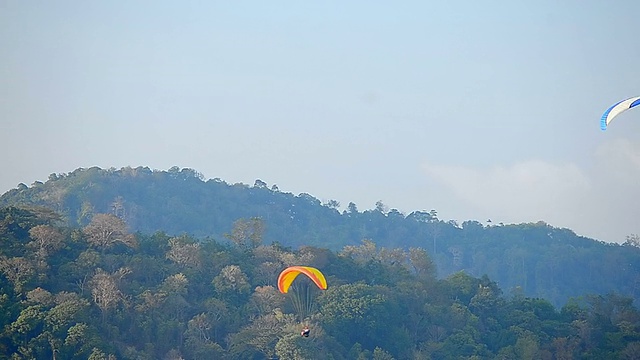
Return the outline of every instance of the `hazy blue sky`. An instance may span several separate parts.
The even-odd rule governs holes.
[[[147,166],[162,171],[174,166],[194,168],[208,178],[252,184],[257,178],[294,194],[306,192],[324,201],[334,199],[345,206],[352,201],[362,210],[373,208],[378,200],[403,212],[436,209],[443,220],[472,220],[511,223],[544,221],[607,242],[623,242],[626,235],[640,232],[640,111],[622,114],[602,133],[598,119],[606,108],[622,98],[640,95],[640,0],[404,1],[12,1],[0,0],[0,91],[1,151],[0,194],[22,183],[45,181],[50,173],[66,173],[81,167]]]

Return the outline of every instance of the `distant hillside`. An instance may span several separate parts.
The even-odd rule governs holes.
[[[229,243],[184,236],[129,234],[124,221],[111,214],[97,214],[81,229],[65,227],[51,211],[41,208],[0,207],[0,330],[0,359],[158,359],[171,360],[220,359],[224,360],[269,359],[398,360],[433,359],[637,359],[640,352],[640,313],[630,298],[614,294],[585,296],[557,309],[545,299],[505,295],[496,283],[485,276],[475,278],[461,271],[438,280],[434,265],[424,249],[403,250],[379,248],[369,241],[334,252],[324,248],[304,246],[294,250],[277,244],[263,244],[259,219],[235,223]],[[319,290],[312,278],[300,273],[284,295],[276,288],[280,272],[296,263],[314,267],[326,281],[326,290]]]
[[[36,182],[30,186],[22,185],[0,196],[0,207],[15,205],[44,206],[62,214],[70,226],[85,226],[96,213],[111,213],[125,220],[131,230],[149,234],[161,231],[171,235],[186,233],[199,238],[210,237],[222,241],[238,219],[260,218],[266,227],[264,243],[278,242],[286,246],[310,245],[338,250],[347,245],[356,245],[367,239],[386,249],[418,247],[426,248],[436,263],[440,278],[461,270],[475,276],[487,275],[507,291],[521,292],[528,296],[543,297],[560,307],[570,297],[593,293],[600,294],[615,292],[638,300],[640,296],[640,249],[630,244],[621,245],[604,243],[576,235],[572,230],[555,228],[545,223],[486,226],[476,221],[466,221],[461,224],[439,220],[436,211],[420,211],[404,214],[394,209],[388,209],[380,202],[375,210],[359,211],[352,202],[342,214],[336,201],[323,202],[308,194],[293,195],[258,180],[251,186],[244,184],[229,184],[220,179],[206,180],[196,170],[174,167],[165,172],[142,167],[105,170],[96,167],[87,169],[79,169],[67,174],[52,174],[45,183]]]

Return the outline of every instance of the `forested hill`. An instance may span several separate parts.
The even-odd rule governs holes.
[[[640,352],[640,312],[631,299],[614,294],[584,296],[556,309],[547,300],[507,294],[489,277],[473,277],[462,271],[437,280],[434,265],[425,249],[393,250],[377,247],[368,242],[336,252],[316,247],[287,248],[277,244],[263,245],[259,226],[246,233],[245,224],[259,224],[254,220],[236,222],[228,242],[159,233],[152,235],[127,233],[125,221],[111,214],[96,214],[86,226],[79,228],[64,227],[50,210],[9,207],[0,209],[0,359],[179,360],[214,359],[226,360],[303,359],[351,360],[480,359],[637,359]],[[295,263],[319,268],[329,284],[326,290],[321,290],[304,275],[297,277],[286,295],[276,289],[278,273]],[[311,330],[310,337],[302,337],[300,332],[306,324]]]
[[[246,226],[264,226],[264,243],[276,242],[296,248],[302,245],[317,246],[337,251],[348,245],[360,245],[365,240],[385,249],[420,247],[427,249],[437,266],[438,276],[443,277],[462,270],[473,276],[487,275],[505,290],[547,299],[557,306],[562,306],[570,297],[615,292],[638,300],[640,296],[640,250],[634,240],[623,245],[609,244],[578,236],[572,230],[556,228],[542,222],[513,225],[484,225],[477,221],[456,222],[439,220],[435,210],[420,211],[404,214],[379,202],[374,210],[359,211],[356,204],[350,203],[343,212],[339,212],[340,204],[331,200],[323,202],[308,194],[290,194],[257,179],[252,186],[244,184],[229,184],[220,179],[204,180],[203,176],[193,169],[173,167],[167,171],[152,170],[146,167],[113,169],[79,169],[67,174],[51,174],[46,183],[36,182],[29,186],[22,184],[0,197],[0,207],[16,205],[45,206],[64,216],[68,226],[86,226],[95,214],[110,213],[126,221],[131,231],[150,234],[160,231],[170,235],[188,234],[198,238],[210,237],[223,242],[238,221]]]

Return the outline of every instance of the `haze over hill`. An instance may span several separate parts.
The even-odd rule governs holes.
[[[461,270],[476,276],[487,275],[507,291],[518,290],[529,296],[544,297],[557,306],[562,306],[568,298],[589,293],[605,294],[614,291],[636,299],[640,297],[640,238],[631,238],[623,245],[605,243],[577,235],[573,231],[540,222],[509,225],[468,220],[461,223],[440,219],[436,209],[417,211],[406,214],[379,202],[375,209],[360,210],[355,203],[346,204],[346,210],[339,211],[337,201],[322,201],[307,193],[291,194],[257,179],[253,185],[227,183],[221,179],[207,180],[194,169],[173,167],[166,172],[142,168],[102,169],[95,167],[64,174],[52,174],[46,182],[23,185],[0,196],[0,206],[45,206],[64,216],[69,226],[86,226],[96,214],[112,214],[124,220],[131,230],[150,235],[159,231],[174,236],[185,234],[224,241],[237,223],[256,219],[265,227],[263,241],[292,247],[315,246],[337,251],[347,246],[370,244],[383,248],[408,250],[413,247],[425,248],[442,278]]]

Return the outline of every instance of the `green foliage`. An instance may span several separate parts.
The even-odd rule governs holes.
[[[0,206],[7,206],[0,214],[0,234],[4,234],[2,253],[9,258],[22,256],[14,239],[26,237],[25,229],[48,222],[59,225],[62,218],[70,226],[84,228],[92,222],[97,214],[110,214],[126,222],[129,231],[144,234],[157,234],[161,232],[173,238],[186,234],[200,238],[217,238],[236,245],[235,251],[249,253],[261,244],[278,243],[289,247],[314,246],[338,251],[347,246],[358,246],[365,238],[389,250],[390,254],[376,254],[376,261],[393,260],[393,251],[418,248],[429,255],[430,263],[422,262],[419,252],[405,265],[410,272],[446,277],[461,270],[474,277],[488,276],[510,293],[516,289],[525,296],[548,299],[555,307],[561,307],[568,299],[589,293],[602,294],[613,292],[639,300],[640,294],[637,290],[640,277],[640,247],[636,246],[635,235],[630,235],[624,245],[608,244],[578,236],[570,230],[555,228],[543,222],[512,225],[484,225],[478,221],[466,220],[460,226],[454,221],[445,221],[438,219],[436,210],[416,211],[406,215],[395,209],[390,209],[379,200],[372,210],[359,211],[353,202],[341,214],[336,201],[321,201],[308,194],[293,195],[258,180],[251,186],[243,184],[229,184],[219,179],[206,180],[194,169],[173,167],[167,171],[152,170],[146,167],[113,169],[81,168],[66,174],[52,174],[47,182],[16,188],[0,196]],[[94,244],[99,250],[109,246],[135,246],[130,238],[120,236],[102,239],[93,235]],[[41,255],[58,248],[54,242],[41,248]],[[380,281],[394,281],[385,274],[379,272]],[[373,262],[369,270],[380,271]]]
[[[639,264],[637,246],[602,244],[541,223],[506,226],[485,226],[476,222],[455,223],[438,221],[436,211],[404,215],[379,203],[377,210],[358,212],[355,204],[342,214],[307,194],[292,196],[258,181],[254,187],[203,180],[196,172],[175,168],[167,172],[139,169],[104,170],[92,168],[50,178],[47,183],[13,190],[1,197],[0,203],[45,205],[62,213],[67,221],[42,208],[14,206],[0,209],[0,353],[9,358],[47,358],[82,359],[201,359],[323,358],[327,359],[634,358],[640,345],[640,313],[635,305]],[[282,295],[275,288],[278,273],[286,266],[299,264],[319,267],[328,279],[329,289],[308,295],[312,305],[296,310],[294,292]],[[312,329],[309,339],[299,336],[303,323]]]

